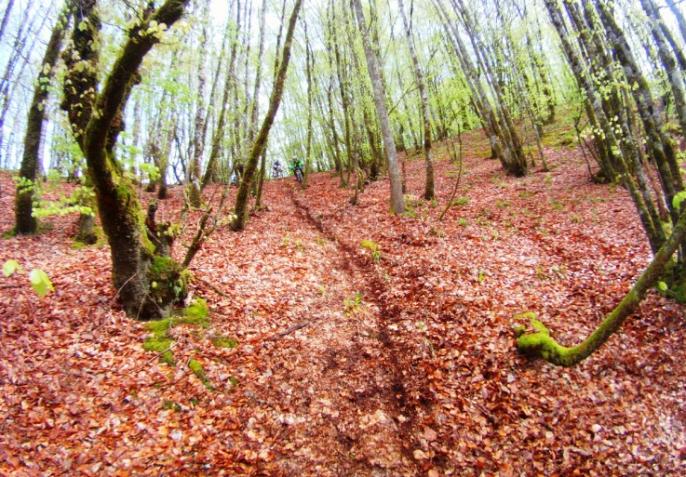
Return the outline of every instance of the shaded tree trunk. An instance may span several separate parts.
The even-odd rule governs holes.
[[[48,42],[34,90],[33,98],[29,109],[24,144],[24,149],[19,174],[21,181],[17,187],[15,211],[15,231],[19,234],[31,234],[37,231],[37,220],[32,216],[35,184],[40,165],[40,148],[45,116],[46,101],[49,93],[49,86],[54,76],[54,72],[69,19],[69,4],[59,15]],[[11,9],[11,3],[6,9]]]

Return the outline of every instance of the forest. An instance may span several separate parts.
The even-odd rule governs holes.
[[[0,476],[266,475],[287,476],[686,475],[686,4],[677,0],[0,0]]]

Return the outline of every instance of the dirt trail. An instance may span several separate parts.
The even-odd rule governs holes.
[[[287,249],[292,262],[281,269],[288,282],[299,283],[294,289],[274,289],[274,303],[285,303],[293,318],[290,326],[276,330],[266,342],[263,335],[248,341],[256,344],[240,346],[236,355],[227,361],[240,383],[236,392],[247,398],[236,412],[246,417],[243,443],[235,442],[239,457],[256,466],[254,470],[273,475],[416,475],[418,471],[413,462],[410,431],[412,415],[404,408],[404,395],[397,355],[386,330],[387,309],[378,301],[379,285],[372,263],[366,263],[364,258],[340,247],[335,237],[325,232],[294,197],[290,181],[281,181],[270,191],[269,216],[278,217],[271,225],[270,233],[261,237],[263,250]],[[271,281],[270,257],[263,256],[254,261],[265,265],[260,276]],[[251,322],[239,323],[235,333],[240,334]],[[253,237],[243,237],[242,244],[249,244]],[[256,318],[272,319],[273,315]]]

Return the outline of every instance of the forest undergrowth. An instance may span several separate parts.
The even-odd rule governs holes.
[[[523,178],[506,177],[496,161],[483,160],[484,145],[477,132],[465,135],[465,161],[461,187],[443,222],[438,220],[453,187],[457,165],[449,163],[444,145],[436,145],[436,202],[422,201],[423,161],[415,155],[407,160],[407,213],[397,217],[388,213],[388,181],[372,182],[352,207],[349,190],[338,188],[338,179],[328,173],[309,175],[309,187],[302,191],[291,178],[267,183],[264,204],[241,234],[223,227],[210,237],[193,264],[192,297],[208,301],[209,319],[162,329],[175,366],[160,361],[161,353],[143,349],[151,325],[133,322],[115,308],[108,246],[74,247],[74,217],[52,218],[40,235],[1,240],[0,261],[15,259],[27,270],[36,267],[48,271],[56,291],[40,300],[18,274],[2,281],[0,297],[0,475],[303,475],[600,475],[683,475],[686,471],[686,349],[685,308],[651,291],[636,315],[596,354],[570,370],[517,355],[512,328],[519,313],[533,310],[561,342],[572,344],[586,336],[623,295],[649,260],[649,249],[628,194],[622,188],[591,184],[579,150],[548,148],[549,173],[538,170]],[[1,175],[0,229],[7,230],[13,226],[11,177]],[[160,205],[161,218],[173,218],[182,205],[182,188],[172,188],[171,197]],[[181,242],[188,241],[200,213],[192,213]],[[209,187],[208,197],[218,200],[219,192]]]

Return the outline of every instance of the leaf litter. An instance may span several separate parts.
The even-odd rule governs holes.
[[[454,164],[436,161],[438,204],[416,201],[412,213],[398,218],[388,214],[388,183],[384,180],[369,184],[356,207],[349,204],[350,190],[340,189],[331,174],[311,175],[309,189],[302,191],[290,180],[270,181],[266,190],[266,208],[254,214],[245,233],[235,234],[224,228],[210,237],[192,265],[194,296],[206,298],[211,310],[208,328],[183,324],[169,329],[176,366],[164,364],[142,346],[150,332],[117,309],[110,279],[109,248],[72,249],[73,217],[51,218],[51,229],[38,236],[1,240],[0,261],[14,259],[25,269],[46,270],[56,290],[41,300],[16,276],[3,279],[0,297],[0,474],[17,475],[509,475],[641,474],[682,475],[686,472],[685,309],[651,292],[634,317],[600,351],[574,369],[562,369],[521,357],[514,352],[513,315],[534,310],[565,344],[584,338],[621,297],[650,258],[645,238],[626,192],[590,183],[576,150],[548,150],[552,172],[536,172],[520,180],[504,176],[496,162],[483,160],[468,147],[460,204],[451,208],[442,222],[436,220],[452,190]],[[409,194],[422,195],[422,160],[407,160]],[[181,208],[182,192],[176,187],[159,212],[170,219]],[[12,196],[2,194],[1,228],[12,228]],[[2,175],[2,191],[12,190],[9,176]],[[363,241],[377,245],[374,257]]]

